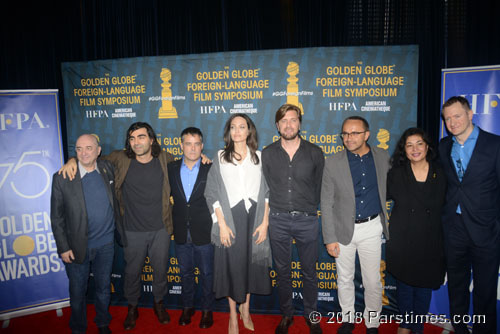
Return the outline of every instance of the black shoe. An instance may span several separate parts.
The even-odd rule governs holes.
[[[108,326],[103,326],[105,327],[99,327],[98,329],[98,333],[101,334],[110,334],[112,333]]]
[[[191,322],[191,318],[194,314],[195,313],[195,309],[192,307],[188,307],[190,308],[184,308],[180,318],[179,317],[179,322],[178,322],[180,326],[184,326],[190,324]]]
[[[367,328],[366,330],[366,334],[378,334],[378,328]]]
[[[338,334],[352,334],[352,332],[354,329],[354,324],[352,323],[347,322],[343,322],[341,326],[338,328],[337,333]]]
[[[130,330],[134,328],[136,324],[136,320],[138,317],[139,316],[137,306],[128,305],[128,311],[127,316],[125,320],[123,325],[125,330]]]
[[[283,316],[278,326],[276,327],[275,334],[286,334],[288,333],[288,329],[293,323],[293,316]]]
[[[210,328],[213,324],[213,312],[211,311],[202,311],[202,315],[199,326],[200,328],[205,329]]]
[[[160,303],[154,302],[153,309],[154,307],[154,312],[157,317],[159,322],[162,324],[168,324],[170,321],[170,317],[168,313],[164,308],[163,306],[163,302],[158,302]]]
[[[310,334],[322,334],[322,330],[320,324],[321,323],[312,323],[308,317],[304,317],[305,320],[310,330]]]

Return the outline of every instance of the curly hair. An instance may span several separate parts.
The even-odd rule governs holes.
[[[428,147],[426,158],[427,161],[431,161],[435,159],[437,155],[433,144],[426,132],[422,129],[413,127],[405,130],[398,142],[391,158],[391,166],[401,166],[409,162],[409,160],[406,154],[405,148],[408,137],[415,135],[420,136],[427,145]]]
[[[131,125],[127,131],[127,134],[125,144],[125,152],[128,157],[132,159],[136,159],[136,154],[132,149],[130,145],[130,139],[131,133],[139,129],[144,128],[146,129],[149,139],[153,139],[151,149],[152,156],[156,158],[160,155],[161,149],[160,145],[157,140],[153,129],[148,123],[142,122],[136,122]]]
[[[232,115],[227,121],[224,128],[224,134],[223,138],[225,143],[225,148],[221,153],[220,158],[226,162],[235,164],[233,160],[241,161],[242,158],[241,155],[236,152],[234,148],[234,143],[232,140],[230,132],[231,126],[232,121],[237,117],[241,117],[246,121],[248,129],[248,135],[246,139],[246,143],[250,150],[251,159],[253,163],[257,165],[259,162],[259,158],[256,153],[258,146],[258,136],[256,128],[253,122],[250,117],[245,114],[238,113]]]

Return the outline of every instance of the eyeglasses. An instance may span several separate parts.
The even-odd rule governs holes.
[[[344,139],[348,138],[352,136],[353,137],[357,137],[362,134],[368,131],[363,131],[361,132],[353,132],[347,133],[349,132],[344,132],[340,133],[340,136]]]

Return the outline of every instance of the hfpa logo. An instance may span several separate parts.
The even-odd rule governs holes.
[[[470,101],[471,105],[471,109],[477,114],[486,114],[484,115],[492,114],[495,108],[499,107],[500,103],[500,94],[473,94],[461,95],[466,98]]]
[[[39,116],[36,112],[32,115],[25,113],[0,113],[0,131],[10,129],[15,129],[19,130],[37,128],[47,128],[49,125],[44,125]]]

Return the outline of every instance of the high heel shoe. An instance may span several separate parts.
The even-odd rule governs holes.
[[[248,317],[243,317],[243,311],[242,313],[243,306],[244,305],[240,304],[239,309],[240,314],[240,318],[243,322],[245,328],[251,331],[254,331],[254,325],[250,316],[249,311],[248,313]]]

